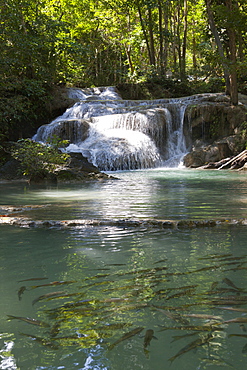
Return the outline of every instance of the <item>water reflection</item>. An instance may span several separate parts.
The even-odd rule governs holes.
[[[1,195],[0,204],[6,205],[43,204],[48,205],[43,209],[34,209],[28,213],[29,217],[36,219],[64,219],[83,218],[87,219],[94,218],[144,218],[177,219],[185,218],[202,219],[225,217],[246,217],[246,207],[247,189],[246,174],[215,171],[205,171],[182,169],[156,169],[151,170],[113,173],[119,180],[111,180],[99,183],[75,184],[66,185],[62,184],[56,187],[49,187],[45,189],[40,187],[29,187],[25,185],[11,185],[10,187],[0,184]]]

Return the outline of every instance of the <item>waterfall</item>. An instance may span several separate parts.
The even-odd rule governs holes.
[[[63,139],[67,139],[70,143],[66,149],[67,152],[79,152],[101,170],[108,171],[152,168],[160,166],[177,167],[187,150],[183,131],[184,117],[187,105],[198,98],[195,96],[177,99],[139,100],[140,101],[123,100],[114,87],[101,87],[103,88],[69,89],[69,97],[78,101],[62,115],[58,117],[48,125],[44,125],[39,128],[33,140],[46,143],[49,138],[55,135]]]

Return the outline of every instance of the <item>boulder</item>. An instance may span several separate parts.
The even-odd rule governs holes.
[[[212,144],[207,145],[203,142],[197,141],[196,142],[192,149],[193,150],[184,156],[183,162],[186,167],[195,168],[218,162],[224,159],[229,158],[238,154],[243,149],[244,143],[241,135],[232,135],[221,140],[213,142]],[[210,167],[214,168],[215,166]]]
[[[66,165],[57,167],[54,173],[49,173],[43,176],[41,175],[34,176],[30,178],[29,176],[23,176],[22,173],[20,164],[17,160],[13,159],[8,160],[0,169],[0,181],[17,180],[22,180],[27,181],[30,183],[41,184],[63,182],[75,182],[87,180],[92,180],[113,179],[113,177],[101,172],[98,168],[88,161],[86,157],[83,157],[81,153],[70,153],[70,157]]]
[[[241,103],[237,106],[232,106],[229,101],[228,97],[222,94],[211,94],[213,95],[197,105],[192,105],[187,108],[185,119],[185,125],[191,133],[191,152],[185,155],[184,160],[184,166],[194,168],[205,166],[203,168],[218,168],[214,163],[219,163],[223,160],[235,156],[245,148],[246,137],[242,131],[242,124],[247,121],[247,97],[240,94],[239,98]]]

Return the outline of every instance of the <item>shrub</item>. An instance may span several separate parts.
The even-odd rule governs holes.
[[[30,139],[21,139],[13,146],[11,151],[11,155],[20,162],[23,175],[28,175],[32,179],[43,179],[47,177],[54,172],[57,166],[65,164],[69,156],[68,154],[60,152],[62,151],[58,148],[68,145],[68,141],[62,141],[56,138],[53,138],[48,145],[38,143]]]

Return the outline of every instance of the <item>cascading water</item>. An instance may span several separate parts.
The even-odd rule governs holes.
[[[49,124],[40,127],[33,139],[37,141],[45,142],[51,137],[55,135],[63,139],[67,139],[71,142],[65,151],[70,152],[81,152],[87,159],[101,170],[106,171],[153,168],[160,166],[177,167],[187,150],[183,131],[184,115],[187,106],[195,97],[176,99],[164,99],[149,101],[141,101],[123,100],[119,95],[114,87],[105,87],[103,88],[79,89],[69,89],[69,97],[79,100],[62,115]]]

